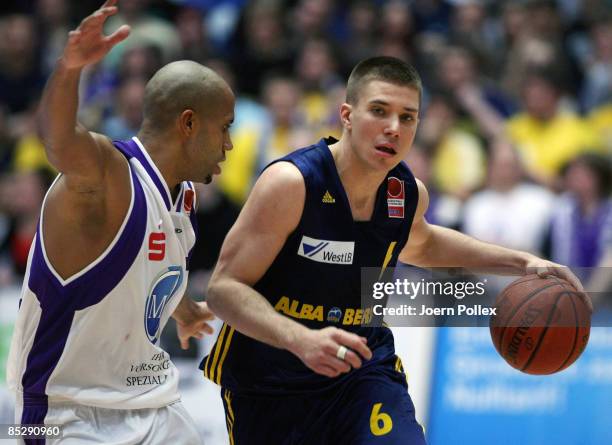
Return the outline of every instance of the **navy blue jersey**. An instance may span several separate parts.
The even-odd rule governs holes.
[[[276,310],[311,328],[338,327],[366,337],[374,357],[361,368],[373,366],[394,356],[393,335],[387,327],[376,328],[363,326],[371,320],[372,313],[361,308],[361,268],[366,267],[386,268],[395,266],[399,252],[407,241],[418,200],[418,192],[415,179],[406,165],[401,163],[389,172],[378,188],[373,214],[369,221],[354,221],[348,200],[326,140],[322,140],[317,144],[298,150],[279,160],[293,163],[303,175],[306,188],[305,204],[299,225],[290,235],[276,258],[263,277],[253,287],[266,298]],[[202,362],[201,367],[208,378],[233,392],[255,393],[298,392],[326,389],[357,371],[333,379],[314,373],[290,352],[275,348],[241,334],[225,324],[210,354]]]

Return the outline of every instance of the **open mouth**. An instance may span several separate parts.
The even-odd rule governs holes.
[[[388,145],[376,145],[375,148],[377,151],[391,155],[395,155],[397,154],[396,150],[392,147]]]

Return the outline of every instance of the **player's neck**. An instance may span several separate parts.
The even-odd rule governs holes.
[[[168,139],[159,135],[141,129],[137,136],[149,155],[155,165],[161,174],[170,192],[173,202],[177,195],[179,189],[177,186],[182,182],[175,168],[176,164],[175,161],[176,157],[169,148]]]
[[[339,176],[344,187],[347,193],[352,196],[361,200],[370,197],[375,196],[379,185],[383,181],[386,176],[387,172],[383,172],[374,170],[356,155],[349,145],[348,141],[342,139],[331,148],[332,153]]]
[[[340,145],[341,141],[333,147],[332,153],[340,179],[346,193],[354,220],[359,221],[370,221],[374,207],[378,187],[386,175],[385,173],[374,171],[359,159],[350,147],[344,147]]]

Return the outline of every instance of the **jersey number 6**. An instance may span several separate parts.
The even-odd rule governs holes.
[[[393,423],[390,415],[380,411],[383,403],[374,404],[370,418],[370,429],[373,435],[377,436],[381,436],[389,433],[392,429]]]

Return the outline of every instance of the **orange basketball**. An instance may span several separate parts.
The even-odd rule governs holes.
[[[566,368],[576,361],[586,347],[589,338],[591,321],[591,312],[574,287],[565,280],[552,276],[543,279],[536,275],[527,275],[511,283],[497,298],[495,303],[496,313],[490,320],[490,331],[493,342],[498,352],[512,367],[529,374],[553,374]]]

